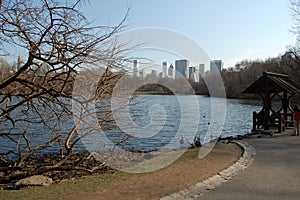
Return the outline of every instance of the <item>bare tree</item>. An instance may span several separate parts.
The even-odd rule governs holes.
[[[76,128],[78,124],[68,124],[67,128],[61,126],[69,121],[72,113],[70,103],[74,81],[77,73],[85,70],[98,69],[101,65],[104,72],[98,87],[98,94],[85,101],[97,98],[104,94],[109,94],[106,89],[111,88],[123,72],[120,67],[124,59],[124,50],[111,38],[123,29],[127,14],[121,22],[115,26],[93,26],[80,11],[80,1],[32,0],[7,0],[2,2],[0,16],[0,35],[1,55],[9,55],[10,51],[5,47],[20,49],[26,53],[14,72],[0,80],[0,138],[2,146],[0,148],[0,163],[9,163],[14,160],[13,166],[0,168],[6,176],[0,177],[0,182],[7,182],[31,175],[43,173],[61,166],[76,153],[74,149],[79,141],[76,135]],[[29,168],[26,164],[26,159],[39,152],[53,147],[57,146],[61,156],[59,162]],[[18,169],[21,173],[12,173]]]
[[[299,43],[300,35],[300,1],[298,0],[290,0],[290,5],[291,15],[292,15],[294,20],[294,24],[291,31],[296,35],[297,39],[297,43]]]
[[[290,0],[290,9],[294,22],[291,31],[296,37],[296,43],[294,47],[290,47],[287,51],[281,58],[282,62],[281,65],[288,67],[288,72],[290,72],[290,76],[294,78],[297,81],[299,81],[298,75],[300,71],[300,22],[300,1],[298,0]]]
[[[1,81],[5,79],[12,74],[12,70],[11,67],[5,60],[1,59],[0,60],[0,79]]]

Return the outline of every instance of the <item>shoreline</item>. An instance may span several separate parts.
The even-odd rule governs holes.
[[[230,143],[218,142],[214,148],[205,158],[201,159],[198,158],[198,154],[199,148],[190,149],[174,163],[169,166],[154,172],[139,174],[129,174],[122,172],[108,172],[111,174],[97,174],[73,180],[68,180],[64,181],[58,185],[53,185],[43,188],[29,188],[17,191],[0,191],[0,196],[7,197],[6,199],[14,193],[16,196],[12,199],[26,199],[26,192],[31,194],[27,199],[54,199],[58,196],[62,199],[69,199],[78,200],[83,198],[96,199],[137,199],[141,198],[148,199],[156,199],[182,190],[189,186],[205,180],[213,176],[223,170],[233,165],[242,155],[242,149],[236,144]],[[51,189],[56,193],[49,196],[40,196],[35,193],[40,193],[45,190],[44,194],[51,193]],[[80,188],[73,191],[75,185]]]

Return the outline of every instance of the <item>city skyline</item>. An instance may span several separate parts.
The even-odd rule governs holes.
[[[159,79],[168,77],[169,78],[176,79],[184,77],[185,78],[190,79],[195,82],[199,82],[200,78],[205,76],[206,73],[216,71],[216,70],[221,71],[223,68],[224,63],[223,60],[211,60],[209,66],[206,68],[210,69],[205,71],[205,64],[201,63],[196,66],[192,65],[189,64],[189,60],[185,59],[178,59],[174,60],[175,65],[174,66],[172,62],[163,61],[162,60],[161,65],[156,64],[155,67],[148,66],[147,69],[148,73],[146,73],[146,69],[144,68],[139,68],[140,64],[138,59],[134,59],[132,63],[132,76],[136,78],[138,77],[141,78],[145,78],[150,76],[153,78],[157,78]],[[159,66],[161,69],[156,68]]]
[[[176,0],[154,1],[139,1],[135,0],[121,1],[114,0],[104,3],[93,0],[83,9],[88,15],[90,19],[95,20],[94,23],[98,25],[105,24],[118,24],[129,10],[126,26],[126,30],[147,27],[152,27],[163,28],[180,32],[193,40],[203,48],[211,58],[222,58],[225,64],[224,68],[234,67],[235,64],[245,59],[264,59],[277,56],[285,51],[287,47],[296,44],[295,36],[291,31],[293,24],[293,17],[291,16],[290,5],[288,0],[275,1],[271,0],[264,0],[242,1],[238,0],[226,1],[213,0],[209,1],[202,1],[192,0],[187,2]],[[183,14],[178,14],[183,10],[188,11]]]

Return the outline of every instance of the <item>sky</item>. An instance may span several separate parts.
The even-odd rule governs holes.
[[[83,6],[83,12],[98,25],[114,25],[121,21],[129,8],[129,15],[125,23],[127,30],[142,28],[153,27],[171,30],[184,35],[189,38],[202,47],[211,59],[223,59],[225,68],[233,67],[236,63],[245,59],[264,59],[277,56],[285,52],[288,46],[294,45],[295,41],[295,35],[290,31],[293,24],[293,18],[290,13],[290,8],[289,0],[185,0],[111,0],[107,1],[91,0]]]

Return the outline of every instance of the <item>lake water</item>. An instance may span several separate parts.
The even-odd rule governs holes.
[[[122,144],[124,148],[128,149],[141,150],[147,151],[161,149],[176,149],[188,146],[192,143],[195,137],[199,137],[202,143],[209,142],[210,139],[246,134],[250,132],[252,128],[252,112],[261,110],[260,102],[247,100],[227,99],[211,98],[204,96],[184,96],[160,95],[140,95],[134,100],[139,103],[134,103],[123,112],[117,112],[115,117],[119,128],[103,131],[103,133],[94,137],[83,139],[81,145],[77,148],[84,148],[82,143],[91,149],[98,150],[100,145],[102,149],[107,149],[117,144],[125,134],[132,136]],[[51,126],[57,126],[57,134],[61,131],[68,131],[72,122],[71,118],[58,125],[49,121],[49,126],[45,126],[37,123],[26,127],[27,134],[32,136],[32,145],[36,146],[49,138],[49,133]],[[15,145],[12,140],[5,137],[0,137],[0,152],[4,152],[8,149],[13,149]],[[17,124],[11,132],[20,132],[24,128],[24,124]],[[0,129],[0,131],[7,131],[10,127],[2,123]],[[46,151],[53,152],[57,150],[58,146],[53,146]],[[98,116],[100,121],[102,116]]]
[[[253,111],[260,111],[261,107],[260,102],[255,101],[231,99],[211,98],[204,96],[196,96],[196,103],[195,96],[182,96],[178,97],[169,95],[146,95],[140,96],[141,102],[135,105],[131,106],[129,112],[131,117],[118,123],[120,127],[124,126],[125,132],[135,137],[128,139],[124,146],[129,149],[147,150],[160,149],[175,149],[188,146],[194,141],[195,136],[200,138],[201,143],[206,143],[210,140],[217,137],[226,137],[238,135],[243,135],[251,132],[252,126],[252,115]],[[110,132],[105,135],[116,144],[119,140],[118,135],[120,131],[116,131],[114,135]],[[136,122],[130,128],[126,127],[129,120]]]

